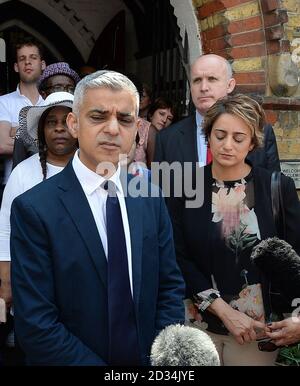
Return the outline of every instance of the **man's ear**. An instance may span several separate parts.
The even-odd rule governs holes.
[[[72,112],[70,112],[67,117],[66,120],[66,124],[67,122],[68,129],[73,138],[78,138],[78,129],[79,125],[78,124],[78,120],[76,114]]]
[[[234,89],[236,85],[236,82],[234,78],[231,78],[228,83],[227,90],[227,94],[230,94]]]
[[[16,73],[20,73],[19,72],[18,64],[16,63],[14,63],[14,70]]]
[[[43,59],[41,62],[41,67],[42,71],[44,71],[46,67],[46,63]]]
[[[142,120],[139,116],[136,121],[136,126],[137,130],[140,129],[140,128],[142,124]]]

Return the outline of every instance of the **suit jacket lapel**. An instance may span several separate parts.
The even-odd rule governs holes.
[[[59,186],[62,190],[61,199],[64,206],[72,219],[88,250],[92,261],[104,285],[107,286],[107,261],[102,244],[93,215],[83,190],[74,172],[71,161],[61,173],[61,182]]]
[[[196,123],[195,114],[194,114],[187,119],[186,118],[185,124],[179,129],[184,138],[182,138],[181,146],[180,146],[182,153],[182,160],[185,161],[196,162],[198,161],[197,144],[197,127]]]

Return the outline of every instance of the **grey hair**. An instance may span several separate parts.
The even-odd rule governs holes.
[[[77,115],[79,114],[80,106],[82,105],[85,93],[88,89],[103,88],[108,88],[112,90],[119,91],[123,90],[127,91],[135,97],[136,101],[136,116],[138,116],[139,108],[140,97],[138,92],[133,82],[124,75],[118,72],[105,70],[101,70],[93,73],[84,77],[77,85],[74,93],[73,112]]]

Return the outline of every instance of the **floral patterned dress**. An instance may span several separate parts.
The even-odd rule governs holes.
[[[255,266],[251,263],[250,258],[253,246],[261,240],[260,232],[256,215],[254,209],[254,186],[252,172],[248,176],[241,180],[235,181],[221,181],[213,180],[212,193],[212,219],[210,237],[210,252],[211,270],[214,286],[220,291],[222,298],[226,301],[234,308],[244,313],[257,320],[264,321],[264,312],[262,298],[261,286],[259,282],[259,274]],[[205,313],[211,315],[206,315],[211,323],[216,317],[209,313]],[[214,327],[209,329],[215,331]],[[221,331],[218,333],[225,333]]]

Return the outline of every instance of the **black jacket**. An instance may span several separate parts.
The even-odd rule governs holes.
[[[197,189],[204,189],[204,201],[202,206],[198,208],[189,209],[185,207],[186,201],[185,196],[176,198],[172,197],[167,201],[169,211],[173,225],[174,236],[177,259],[186,283],[188,297],[202,291],[212,287],[211,279],[210,252],[209,234],[212,217],[212,182],[211,165],[204,166],[204,178],[203,185],[197,187]],[[260,231],[261,238],[265,239],[276,235],[276,229],[273,218],[271,199],[271,172],[262,168],[254,168],[253,169],[255,205],[254,210],[256,214]],[[297,253],[300,254],[300,204],[293,180],[289,177],[282,175],[282,190],[286,221],[286,241],[291,244]]]
[[[197,129],[195,114],[186,118],[165,129],[160,131],[156,137],[156,141],[154,161],[159,162],[165,161],[171,163],[176,161],[183,162],[198,162],[197,143],[196,135]],[[257,166],[265,168],[271,171],[275,170],[280,171],[280,165],[276,141],[272,126],[268,124],[264,128],[264,142],[263,147],[257,149],[250,153],[247,158],[253,166]]]

